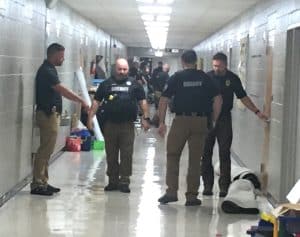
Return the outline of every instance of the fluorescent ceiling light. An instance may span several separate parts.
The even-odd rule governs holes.
[[[141,13],[156,14],[171,14],[172,10],[172,8],[171,7],[163,6],[141,6],[140,5],[139,10]]]
[[[157,0],[157,3],[160,4],[165,4],[163,5],[171,4],[175,1],[173,0]]]
[[[156,18],[156,20],[162,22],[166,21],[170,21],[170,15],[158,15]]]
[[[161,22],[149,21],[145,21],[144,23],[147,28],[148,26],[151,27],[169,27],[169,22]]]
[[[149,14],[145,14],[141,16],[142,20],[147,21],[154,21],[154,15]]]
[[[155,51],[154,53],[156,57],[162,57],[163,56],[163,52],[161,51]]]
[[[154,0],[135,0],[138,2],[151,4],[154,3]]]
[[[168,28],[163,28],[159,27],[161,28],[155,27],[146,27],[146,30],[148,34],[155,34],[153,35],[158,34],[167,34],[168,30]]]
[[[160,33],[155,34],[148,34],[148,35],[152,48],[157,49],[164,49],[166,44],[167,38],[167,34],[165,33]]]

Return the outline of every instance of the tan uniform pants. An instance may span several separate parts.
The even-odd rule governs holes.
[[[134,141],[135,136],[134,129],[134,122],[114,123],[107,121],[104,125],[104,134],[106,154],[107,164],[107,174],[109,178],[110,183],[119,183],[129,184],[130,180],[129,178],[132,173],[132,160]],[[119,160],[119,152],[120,154],[120,163]]]
[[[186,177],[187,185],[187,189],[186,196],[187,200],[191,200],[196,198],[198,194],[198,189],[200,184],[201,164],[201,156],[203,152],[205,138],[208,130],[207,127],[207,117],[191,116],[176,116],[173,121],[168,135],[167,142],[167,166],[166,183],[168,187],[167,192],[168,195],[177,196],[178,185],[179,169],[180,158],[181,154],[186,142],[188,142],[189,155],[188,168],[187,179]]]
[[[31,189],[35,189],[36,187],[43,186],[47,186],[48,178],[48,163],[53,152],[55,147],[57,137],[59,121],[59,117],[57,113],[54,113],[48,116],[42,111],[37,111],[36,115],[36,119],[37,125],[40,130],[40,145],[37,152],[34,162],[33,173],[33,180],[31,184]]]

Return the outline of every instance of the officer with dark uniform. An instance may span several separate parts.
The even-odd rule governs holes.
[[[207,75],[202,71],[196,69],[197,56],[194,50],[188,50],[183,53],[181,59],[184,70],[178,72],[171,76],[163,93],[159,103],[159,117],[160,121],[159,132],[163,137],[166,131],[165,118],[169,98],[174,97],[174,112],[177,114],[172,123],[167,140],[167,166],[166,183],[168,187],[165,194],[157,201],[163,204],[170,202],[174,202],[178,200],[177,196],[178,186],[179,164],[181,154],[186,142],[188,142],[189,150],[189,162],[187,178],[186,206],[201,205],[201,200],[197,199],[199,184],[200,186],[200,173],[201,169],[200,165],[201,157],[203,150],[205,138],[208,130],[208,115],[212,113],[215,121],[220,113],[222,100],[218,90]]]
[[[159,72],[156,77],[152,78],[151,83],[153,87],[154,93],[154,102],[156,110],[157,110],[153,117],[151,121],[151,124],[157,127],[159,126],[158,107],[159,101],[166,84],[169,78],[169,75],[170,67],[168,64],[164,64],[163,67],[163,71]]]
[[[145,130],[149,130],[149,118],[148,107],[143,88],[136,80],[128,77],[129,68],[128,63],[125,59],[117,59],[115,69],[116,74],[100,84],[96,92],[91,110],[90,111],[88,121],[88,127],[92,130],[92,120],[100,104],[101,106],[102,114],[103,132],[105,144],[107,163],[107,174],[109,178],[109,182],[105,189],[107,191],[119,190],[126,193],[130,193],[129,185],[132,172],[132,160],[134,140],[135,135],[134,128],[134,122],[137,118],[138,102],[143,112],[142,125]],[[119,152],[120,154],[120,163],[119,160]]]
[[[33,170],[33,179],[31,185],[31,194],[50,196],[60,191],[60,189],[48,184],[48,164],[55,147],[58,131],[59,117],[62,111],[62,96],[72,101],[81,103],[83,109],[87,110],[90,108],[83,99],[62,85],[57,73],[56,66],[61,66],[64,60],[65,47],[61,45],[53,42],[47,49],[47,58],[40,67],[37,72],[36,79],[36,123],[40,130],[40,144],[34,161]]]
[[[206,139],[205,144],[204,152],[202,160],[202,176],[204,183],[204,189],[203,194],[208,196],[213,195],[212,189],[214,184],[214,173],[212,163],[213,148],[217,137],[219,148],[220,170],[219,186],[220,190],[219,197],[226,197],[231,180],[231,159],[230,150],[232,142],[232,124],[231,111],[233,107],[233,98],[235,94],[247,108],[256,114],[260,119],[267,120],[268,118],[265,114],[261,113],[248,96],[242,86],[240,78],[235,74],[227,69],[227,56],[222,53],[218,53],[213,56],[213,70],[208,73],[213,82],[219,89],[223,99],[223,103],[221,113],[216,123],[216,125],[209,133]]]

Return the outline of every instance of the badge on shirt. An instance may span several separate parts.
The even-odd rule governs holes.
[[[132,84],[131,81],[127,81],[126,84],[126,85],[130,86]]]
[[[225,84],[228,88],[231,84],[231,81],[230,80],[226,80],[225,83]]]

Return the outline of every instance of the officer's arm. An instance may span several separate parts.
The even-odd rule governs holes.
[[[89,110],[88,117],[87,125],[88,129],[92,130],[93,126],[93,119],[96,113],[98,108],[101,104],[102,103],[94,99],[92,103],[91,109]]]
[[[221,112],[223,100],[221,95],[218,95],[214,97],[213,100],[213,122],[216,122]]]
[[[139,103],[141,110],[142,108],[143,114],[143,119],[147,119],[145,120],[149,119],[149,111],[147,102],[144,98],[143,100],[140,100]]]
[[[96,113],[98,108],[101,104],[102,103],[94,99],[92,103],[91,109],[90,109],[89,113],[89,117],[93,118]]]
[[[262,113],[256,106],[248,96],[246,96],[240,99],[243,104],[250,110],[256,114],[259,118],[264,120],[268,120],[269,118],[266,114]]]
[[[167,97],[161,96],[159,102],[159,106],[158,110],[159,120],[160,124],[164,124],[165,122],[166,112],[169,100],[169,98]]]
[[[64,97],[70,100],[75,101],[81,103],[85,102],[78,96],[73,92],[62,85],[60,84],[56,84],[53,88],[55,91],[59,93]]]
[[[59,84],[54,85],[53,88],[56,91],[66,98],[73,101],[81,103],[84,108],[88,108],[88,106],[83,99],[70,90],[65,87],[59,83]]]

